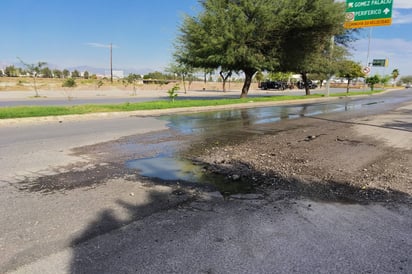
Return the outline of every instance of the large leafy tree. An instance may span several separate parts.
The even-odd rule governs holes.
[[[273,70],[277,65],[277,39],[273,39],[275,30],[281,29],[280,22],[275,18],[285,4],[284,0],[277,1],[263,0],[202,0],[203,11],[196,17],[186,17],[181,27],[181,35],[178,37],[175,56],[177,61],[196,67],[217,69],[228,72],[237,72],[242,71],[245,75],[245,80],[242,90],[241,97],[246,97],[252,81],[253,75],[259,70]]]
[[[294,71],[300,73],[305,86],[306,94],[310,94],[307,75],[312,72],[320,72],[325,68],[331,69],[330,64],[330,59],[333,54],[334,47],[336,42],[345,42],[349,40],[342,35],[352,37],[343,30],[345,4],[329,0],[296,0],[287,9],[283,10],[281,18],[283,27],[283,31],[281,41],[281,47],[279,59],[281,69],[285,71]],[[331,38],[335,36],[339,37],[336,41]]]
[[[324,53],[325,49],[330,43],[330,37],[343,31],[342,27],[344,20],[344,4],[336,3],[332,0],[204,0],[200,1],[203,9],[197,17],[186,16],[181,27],[181,34],[177,40],[175,57],[177,61],[197,67],[221,69],[225,71],[244,72],[245,80],[242,90],[241,97],[246,97],[254,74],[260,70],[274,71],[278,69],[285,71],[297,71],[305,74],[310,71],[313,61]]]

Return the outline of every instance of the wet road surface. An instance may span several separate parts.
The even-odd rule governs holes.
[[[353,98],[343,98],[328,102],[294,105],[277,106],[243,109],[237,109],[180,115],[170,115],[159,118],[167,121],[170,128],[186,136],[196,136],[216,142],[224,142],[230,140],[236,143],[236,138],[244,139],[257,134],[274,134],[278,130],[275,123],[291,119],[297,119],[301,117],[307,117],[340,113],[352,117],[377,114],[393,108],[405,102],[412,101],[412,92],[399,91],[381,95]],[[141,175],[164,180],[180,180],[203,183],[214,182],[221,192],[235,191],[242,192],[251,192],[251,187],[241,187],[223,178],[205,178],[200,167],[183,158],[180,154],[179,148],[182,144],[177,142],[169,147],[168,153],[163,152],[152,157],[137,159],[131,159],[126,162],[127,168],[137,169]],[[154,135],[153,139],[157,139]]]
[[[86,188],[58,189],[59,175],[41,175],[46,181],[38,181],[40,187],[52,187],[45,195],[37,190],[16,191],[13,186],[2,185],[1,204],[3,216],[0,237],[0,249],[6,261],[0,261],[0,273],[22,265],[15,273],[160,273],[164,272],[187,273],[320,273],[361,273],[409,273],[412,269],[412,260],[409,254],[411,246],[411,210],[402,206],[393,210],[377,205],[348,205],[299,200],[279,200],[276,193],[266,198],[252,194],[226,200],[217,192],[193,199],[189,192],[175,190],[173,184],[179,183],[181,174],[175,174],[177,169],[183,170],[189,181],[198,181],[197,177],[191,177],[192,164],[180,156],[187,146],[198,138],[215,142],[223,142],[260,134],[274,134],[278,130],[277,123],[304,116],[321,115],[325,117],[338,113],[346,117],[370,115],[412,100],[411,95],[403,92],[355,99],[343,99],[321,103],[223,111],[160,117],[158,132],[133,135],[133,128],[127,130],[123,138],[93,140],[93,133],[80,142],[91,145],[72,150],[72,156],[83,155],[85,162],[72,173],[74,181],[84,180],[94,182]],[[52,141],[54,134],[65,135],[55,125],[55,134],[51,127],[45,127],[42,142],[47,146],[60,147]],[[141,178],[139,173],[145,173],[149,179],[156,178],[159,172],[172,181],[170,185]],[[122,118],[122,123],[136,125],[145,121],[137,117]],[[114,121],[112,130],[122,132],[124,128]],[[23,136],[18,138],[15,146],[24,144]],[[94,130],[98,136],[104,133],[104,128]],[[166,121],[171,130],[161,130]],[[24,135],[23,129],[15,131],[17,136]],[[151,117],[146,123],[155,123]]]

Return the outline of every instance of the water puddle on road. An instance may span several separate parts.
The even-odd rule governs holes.
[[[189,160],[176,158],[165,155],[159,155],[155,157],[130,160],[126,162],[126,167],[132,169],[138,170],[140,175],[151,178],[155,178],[167,181],[179,181],[197,184],[205,186],[210,186],[216,189],[224,195],[229,195],[239,193],[249,193],[253,191],[253,186],[249,183],[245,182],[241,180],[237,181],[233,181],[225,176],[217,174],[212,174],[205,171],[203,166],[194,164]]]
[[[196,137],[201,145],[211,142],[222,143],[229,141],[233,143],[240,142],[251,136],[259,134],[272,134],[288,128],[277,127],[277,123],[286,120],[340,112],[355,111],[365,111],[370,114],[374,109],[383,109],[389,99],[379,100],[367,97],[359,100],[353,100],[349,98],[339,99],[329,102],[307,104],[235,109],[186,114],[166,115],[159,118],[168,121],[168,127],[177,134],[173,135],[165,134],[153,137],[156,141],[152,144],[150,137],[143,142],[141,140],[123,145],[123,149],[133,151],[146,158],[133,159],[126,161],[126,168],[137,170],[140,175],[148,178],[159,179],[170,183],[181,182],[203,185],[212,186],[223,194],[248,193],[253,192],[253,184],[241,178],[234,180],[226,176],[209,172],[206,166],[176,156],[182,148],[181,139],[189,140]],[[147,150],[156,152],[150,155],[141,153]]]

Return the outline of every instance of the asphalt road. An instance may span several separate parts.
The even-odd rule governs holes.
[[[379,204],[366,205],[329,203],[300,199],[280,199],[276,191],[268,196],[255,195],[236,195],[226,200],[217,192],[201,192],[174,186],[153,184],[146,180],[134,180],[128,177],[117,176],[106,180],[96,172],[110,164],[109,160],[118,157],[107,153],[105,147],[132,148],[136,144],[127,140],[131,138],[149,148],[157,140],[146,141],[152,136],[167,139],[166,122],[152,117],[109,116],[97,119],[54,121],[6,125],[0,127],[0,273],[375,273],[412,273],[412,267],[412,211],[409,205],[398,205],[392,208]],[[20,181],[46,176],[64,182],[64,173],[84,170],[78,181],[85,180],[81,176],[88,176],[96,183],[85,188],[51,192],[30,192],[21,187]],[[142,135],[154,131],[164,132],[159,134]]]

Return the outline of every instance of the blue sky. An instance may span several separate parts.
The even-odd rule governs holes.
[[[394,8],[392,16],[393,21],[391,26],[384,26],[369,28],[363,30],[360,39],[353,44],[352,58],[365,66],[367,62],[368,44],[368,35],[371,29],[370,58],[370,63],[374,59],[389,59],[389,66],[386,68],[372,67],[371,74],[379,74],[381,75],[390,74],[395,68],[398,69],[401,75],[412,75],[412,0],[393,0],[393,8]]]
[[[18,63],[17,56],[29,63],[44,61],[51,65],[57,65],[60,69],[85,65],[93,67],[105,68],[109,67],[109,53],[108,44],[113,43],[113,67],[121,69],[133,69],[144,72],[164,69],[171,61],[173,45],[183,13],[196,14],[199,9],[198,0],[192,0],[66,0],[2,0],[0,11],[1,24],[0,55],[0,68],[13,63]],[[394,0],[393,25],[386,27],[373,27],[369,59],[378,59],[389,58],[389,68],[373,70],[381,74],[390,73],[395,67],[400,70],[401,75],[412,75],[412,0]],[[364,31],[360,39],[353,46],[353,59],[366,65],[369,31]]]

